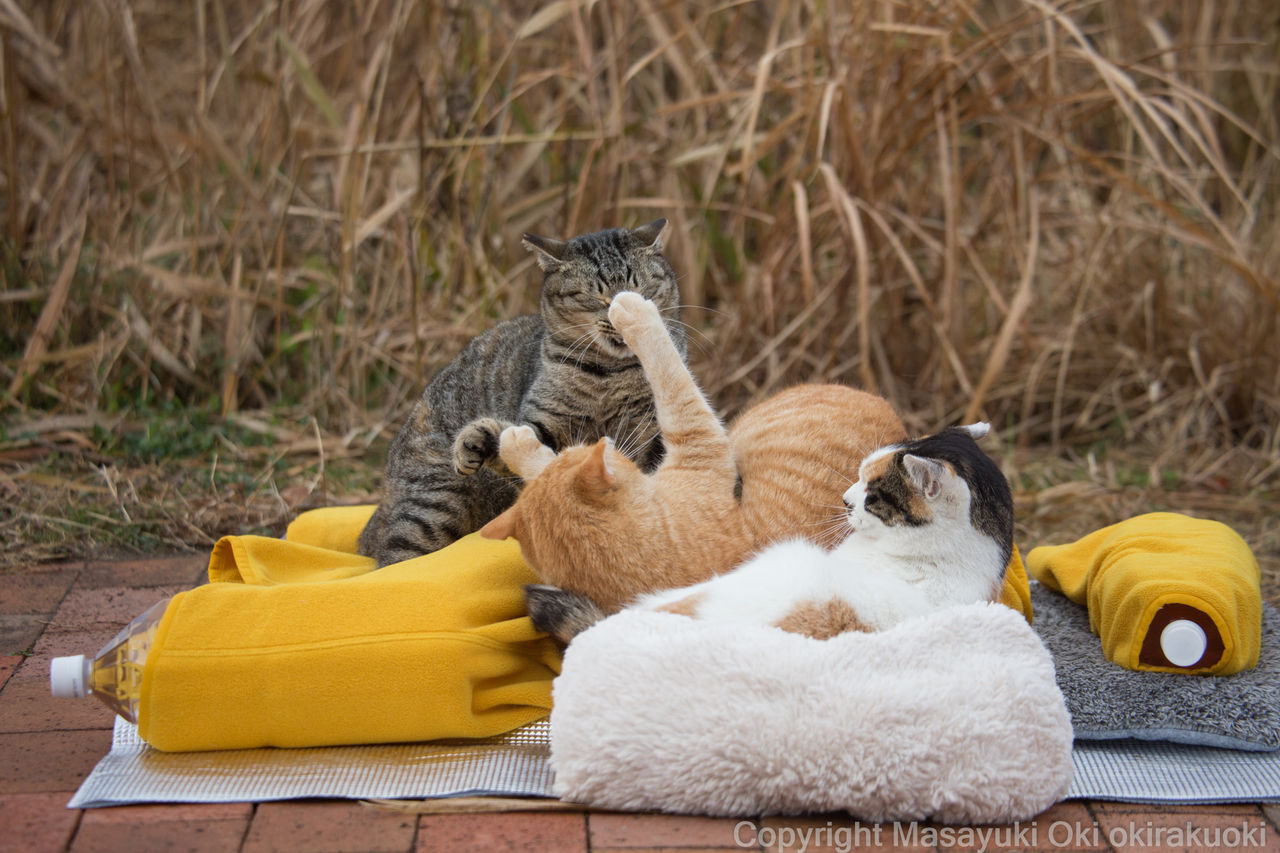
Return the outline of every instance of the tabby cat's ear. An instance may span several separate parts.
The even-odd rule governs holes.
[[[591,491],[603,491],[612,488],[616,482],[616,476],[612,462],[608,456],[611,450],[609,438],[601,438],[593,447],[581,466],[578,477],[580,484]]]
[[[917,490],[927,499],[934,499],[941,491],[943,482],[950,475],[950,471],[942,464],[930,459],[908,454],[903,456],[903,464]]]
[[[633,229],[633,233],[642,243],[655,253],[660,253],[663,248],[661,235],[667,223],[666,218],[660,218],[646,225]]]
[[[566,246],[565,242],[553,239],[525,233],[521,243],[530,251],[534,252],[540,268],[545,272],[550,272],[559,268],[563,263]]]
[[[519,512],[518,507],[512,506],[483,526],[479,531],[482,538],[497,540],[501,540],[511,537],[514,533]]]

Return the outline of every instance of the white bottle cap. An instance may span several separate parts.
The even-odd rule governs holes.
[[[1163,630],[1160,638],[1161,648],[1164,655],[1173,665],[1181,667],[1190,667],[1202,658],[1207,648],[1207,638],[1204,629],[1193,621],[1182,619],[1170,622]]]
[[[92,662],[83,655],[54,657],[50,664],[50,681],[52,696],[60,698],[81,698],[88,695]]]

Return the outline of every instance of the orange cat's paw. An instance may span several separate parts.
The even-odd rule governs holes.
[[[499,442],[499,453],[501,458],[511,470],[526,480],[537,476],[546,465],[555,458],[555,452],[540,441],[532,428],[527,425],[507,427],[501,434]]]
[[[608,314],[610,322],[629,344],[631,343],[629,336],[648,328],[662,328],[662,320],[659,310],[653,302],[633,292],[625,291],[613,296]]]

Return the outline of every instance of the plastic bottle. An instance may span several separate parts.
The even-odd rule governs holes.
[[[81,698],[93,694],[115,712],[130,722],[136,724],[143,669],[161,620],[169,601],[164,599],[135,618],[92,659],[79,655],[53,658],[50,667],[50,683],[53,696]]]

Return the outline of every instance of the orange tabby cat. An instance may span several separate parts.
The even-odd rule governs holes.
[[[501,436],[500,455],[510,469],[528,481],[516,504],[481,529],[483,537],[517,539],[526,560],[546,582],[587,598],[607,613],[616,611],[642,593],[688,585],[727,571],[772,542],[803,537],[830,548],[843,513],[842,495],[857,478],[860,462],[870,451],[905,438],[904,426],[890,404],[878,396],[837,385],[806,385],[790,388],[745,411],[726,432],[682,361],[655,305],[637,294],[626,292],[614,296],[608,319],[637,356],[653,390],[656,415],[666,449],[664,462],[648,476],[604,438],[594,445],[566,449],[558,455],[540,442],[528,426],[510,427]]]

